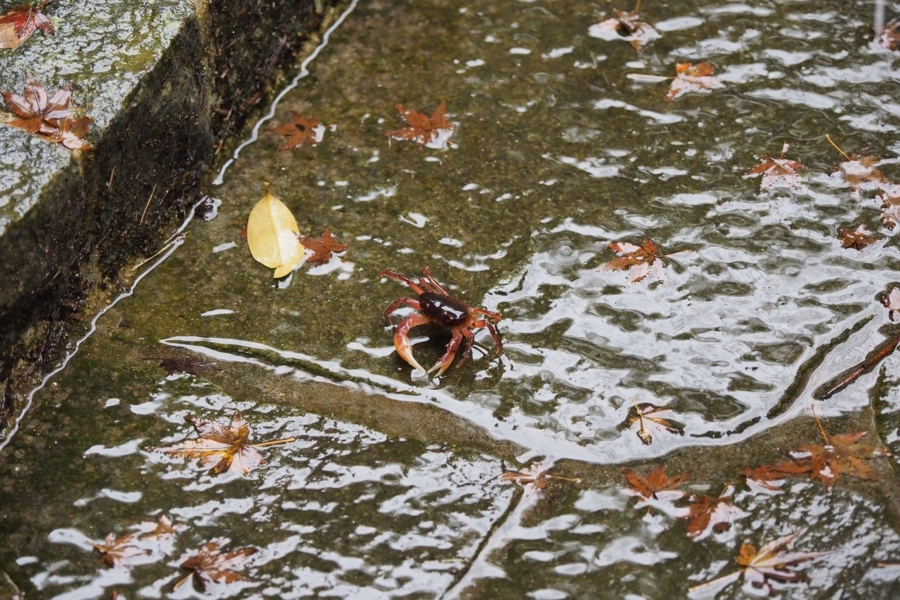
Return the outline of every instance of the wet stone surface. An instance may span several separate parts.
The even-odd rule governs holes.
[[[814,400],[814,392],[898,334],[880,298],[897,283],[896,231],[884,226],[874,188],[855,192],[834,170],[842,157],[825,139],[879,156],[885,177],[897,178],[896,109],[890,91],[894,56],[867,40],[868,18],[838,5],[696,3],[644,7],[642,16],[662,34],[638,54],[626,41],[593,38],[588,27],[627,7],[566,2],[370,2],[355,8],[314,62],[208,193],[223,201],[213,221],[191,221],[181,244],[124,299],[98,318],[97,330],[63,371],[47,382],[0,459],[0,564],[16,584],[39,597],[98,598],[117,590],[129,597],[200,597],[197,581],[173,590],[188,555],[213,538],[260,550],[237,569],[248,580],[207,586],[207,597],[640,598],[699,597],[739,598],[765,593],[742,580],[689,589],[738,570],[741,548],[797,534],[784,552],[826,553],[790,566],[806,579],[769,583],[776,596],[794,598],[892,598],[899,593],[898,481],[892,457],[859,459],[873,470],[865,482],[845,468],[831,487],[803,472],[770,489],[741,476],[742,469],[791,461],[791,450],[839,443],[841,435],[865,431],[860,444],[899,450],[894,356],[827,401]],[[396,355],[381,311],[411,290],[377,273],[386,268],[415,277],[425,265],[455,298],[502,314],[503,355],[483,331],[472,361],[437,378],[420,376]],[[326,226],[350,249],[322,266],[303,265],[279,282],[251,257],[240,231],[266,182],[296,215],[302,235],[318,237]],[[268,461],[246,474],[212,476],[189,460],[153,451],[194,437],[185,415],[228,423],[236,409],[249,421],[253,443],[293,436],[296,441],[259,449]],[[188,526],[167,543],[116,568],[100,565],[90,542],[126,533],[163,515]],[[394,104],[431,114],[444,101],[455,130],[446,149],[387,137],[405,125]],[[676,62],[711,60],[723,88],[666,101],[667,82],[645,83],[628,74],[673,76]],[[657,243],[666,268],[634,283],[626,272],[600,268],[617,257],[610,242],[641,244],[645,237]],[[637,499],[620,467],[644,475],[661,462],[669,476],[688,475],[673,498]],[[779,156],[788,141],[785,157],[806,165],[796,182],[760,191],[760,179],[745,177],[761,155]],[[289,121],[294,113],[319,119],[326,128],[319,144],[279,151],[284,138],[270,129]],[[436,363],[450,337],[437,327],[413,330],[413,353],[424,366]],[[497,480],[504,471],[524,469],[537,458],[558,477],[540,491]],[[634,403],[664,408],[669,427],[650,422],[651,443],[641,441]],[[863,224],[883,239],[862,250],[841,247],[840,229]],[[704,498],[724,498],[705,526],[690,509]],[[165,372],[158,363],[171,357],[186,360],[191,374]]]

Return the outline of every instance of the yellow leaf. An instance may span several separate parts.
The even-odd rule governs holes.
[[[247,226],[247,241],[253,258],[267,267],[275,269],[274,277],[279,278],[289,274],[304,258],[305,250],[298,240],[299,229],[296,220],[286,205],[268,191],[268,183],[264,183],[265,194],[257,203],[250,213]]]

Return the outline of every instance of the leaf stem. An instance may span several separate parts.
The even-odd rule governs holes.
[[[633,9],[632,13],[635,14],[639,13],[640,8],[641,0],[636,0],[636,2],[634,10]]]
[[[821,422],[818,417],[815,410],[815,405],[811,403],[811,409],[814,417],[819,428],[826,445],[831,445],[828,437]]]
[[[578,483],[582,480],[579,478],[572,478],[554,475],[547,473],[543,475],[545,478],[556,479],[576,483]]]
[[[297,438],[292,437],[286,438],[254,444],[250,444],[249,446],[254,448],[258,447],[262,447],[280,444],[284,444],[296,441]]]
[[[851,159],[835,142],[831,139],[829,134],[826,134],[826,138],[829,143],[842,154],[844,158],[848,161],[852,160]]]

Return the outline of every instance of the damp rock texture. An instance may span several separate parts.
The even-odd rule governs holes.
[[[56,35],[38,31],[15,50],[0,50],[0,91],[22,94],[29,75],[51,94],[65,85],[74,85],[71,105],[77,115],[93,118],[93,126],[85,138],[94,150],[75,152],[12,127],[0,126],[0,431],[21,404],[21,392],[61,355],[67,342],[87,326],[78,323],[82,314],[90,314],[129,279],[130,269],[122,267],[152,255],[197,198],[200,177],[256,107],[268,97],[270,87],[327,20],[332,2],[272,0],[161,0],[154,2],[100,0],[88,3],[54,2],[42,9],[55,25]],[[5,14],[16,3],[2,2],[0,14]]]

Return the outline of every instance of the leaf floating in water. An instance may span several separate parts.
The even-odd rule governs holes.
[[[889,50],[897,50],[900,45],[900,20],[894,20],[885,25],[880,34],[876,36],[874,42],[876,45]]]
[[[144,537],[147,538],[157,538],[164,539],[175,535],[180,531],[187,528],[187,525],[180,523],[173,523],[171,519],[165,515],[160,515],[159,519],[154,528],[147,533]],[[148,524],[153,527],[153,523]]]
[[[37,30],[45,31],[51,34],[55,34],[55,29],[50,19],[41,12],[52,0],[44,0],[40,5],[26,5],[13,8],[0,17],[0,48],[15,49],[23,43]]]
[[[100,561],[111,567],[122,565],[131,557],[147,554],[148,552],[135,547],[133,538],[135,533],[128,534],[117,539],[115,534],[111,533],[107,535],[102,543],[92,545],[101,555]]]
[[[233,569],[240,567],[249,557],[257,552],[257,548],[245,548],[229,553],[220,552],[221,541],[213,540],[203,545],[196,553],[182,562],[180,567],[193,571],[175,585],[173,589],[177,589],[193,576],[204,590],[208,583],[222,583],[227,584],[242,581],[249,581],[246,577],[234,572]]]
[[[745,477],[749,485],[750,481],[754,482],[759,486],[771,492],[778,492],[785,481],[786,475],[785,471],[780,471],[770,466],[763,466],[752,468],[746,468],[742,470],[741,475]]]
[[[897,224],[900,223],[900,186],[896,185],[883,186],[876,198],[881,201],[882,214],[881,217],[884,224],[891,232]]]
[[[665,280],[666,255],[661,254],[657,245],[648,238],[644,238],[641,247],[625,242],[614,242],[607,244],[619,257],[600,266],[597,270],[604,271],[629,271],[629,283],[637,283],[653,272],[661,281]]]
[[[795,188],[799,187],[799,179],[797,172],[804,168],[802,164],[796,161],[764,155],[759,157],[761,162],[747,172],[745,176],[750,177],[761,174],[760,193],[765,192],[772,187],[778,185],[786,185]]]
[[[730,502],[730,497],[734,490],[733,486],[728,485],[716,499],[705,495],[692,495],[688,514],[683,518],[690,519],[688,526],[688,536],[695,539],[700,537],[711,528],[717,531],[726,531],[730,526],[733,520],[746,514]]]
[[[868,236],[869,232],[863,224],[855,229],[845,228],[840,230],[841,240],[843,248],[847,249],[851,248],[860,251],[864,249],[868,246],[877,243],[881,238]]]
[[[891,321],[894,321],[895,313],[900,312],[900,288],[893,288],[887,297],[882,298],[882,303],[889,311],[889,317]]]
[[[879,158],[858,153],[849,156],[831,139],[830,134],[826,134],[827,141],[846,158],[844,162],[840,163],[833,174],[840,173],[856,193],[861,189],[878,189],[880,184],[888,182],[882,172],[875,167],[881,163]]]
[[[646,477],[640,475],[635,472],[623,467],[621,471],[626,478],[633,491],[644,500],[654,499],[671,501],[680,498],[686,494],[676,489],[683,484],[687,478],[687,473],[669,477],[665,474],[665,466],[661,464],[656,464]]]
[[[564,477],[550,474],[547,470],[544,469],[542,463],[537,463],[533,464],[523,471],[506,471],[498,478],[503,481],[514,481],[525,488],[525,494],[530,494],[537,490],[543,490],[548,484],[548,479],[555,479],[576,483],[580,482],[580,479]]]
[[[807,579],[804,574],[786,568],[791,565],[813,559],[828,553],[824,552],[784,553],[780,551],[792,542],[797,534],[790,534],[763,545],[758,552],[753,544],[743,543],[740,549],[740,556],[734,558],[735,562],[743,568],[741,570],[694,587],[689,590],[690,595],[703,591],[712,586],[724,586],[736,581],[742,574],[746,583],[764,593],[773,593],[769,582],[773,580],[784,582],[792,582],[803,581]]]
[[[430,117],[426,115],[398,104],[394,106],[409,126],[404,128],[388,132],[386,135],[392,138],[402,140],[418,140],[420,147],[425,146],[438,139],[441,132],[452,132],[453,124],[446,119],[446,105],[442,102]]]
[[[676,75],[671,84],[666,99],[670,101],[692,92],[697,93],[708,93],[713,89],[717,89],[725,87],[718,80],[711,76],[714,70],[713,64],[707,62],[703,62],[696,65],[689,62],[676,64]]]
[[[675,413],[667,408],[657,406],[647,403],[636,404],[632,398],[635,407],[636,415],[628,420],[628,426],[631,427],[637,425],[637,435],[646,446],[652,443],[652,435],[653,431],[668,431],[666,432],[682,435],[683,431],[673,425],[669,420]]]
[[[269,192],[268,183],[264,183],[265,195],[256,203],[249,216],[247,226],[247,241],[253,258],[267,267],[275,269],[274,278],[284,277],[302,262],[306,252],[298,240],[299,228],[293,215],[286,205]]]
[[[591,26],[588,32],[590,36],[608,41],[612,41],[618,39],[628,41],[636,51],[640,51],[646,44],[653,40],[661,37],[657,30],[647,23],[639,20],[640,0],[638,1],[633,11],[627,11],[613,10],[616,16]]]
[[[230,425],[201,419],[188,414],[184,419],[193,426],[200,436],[200,439],[189,440],[168,448],[155,448],[156,451],[191,458],[198,458],[202,467],[210,467],[211,474],[217,475],[227,471],[246,474],[265,460],[256,448],[293,442],[295,437],[254,444],[249,444],[250,429],[240,412],[235,412]]]
[[[307,261],[313,264],[323,264],[329,262],[333,253],[343,252],[347,249],[347,245],[338,243],[327,227],[325,227],[321,241],[316,239],[303,236],[299,238],[302,245],[315,253]]]
[[[792,456],[793,462],[773,465],[774,469],[795,474],[809,473],[811,479],[818,479],[828,487],[832,487],[843,473],[868,481],[878,481],[875,473],[866,461],[879,457],[890,456],[889,452],[877,446],[859,443],[860,439],[865,436],[866,431],[848,434],[834,435],[823,445],[813,445],[801,446]]]
[[[308,118],[292,111],[293,121],[270,129],[272,131],[281,135],[290,137],[278,149],[285,150],[297,147],[306,144],[314,146],[322,140],[324,133],[324,126],[320,125],[320,120],[313,118]]]

